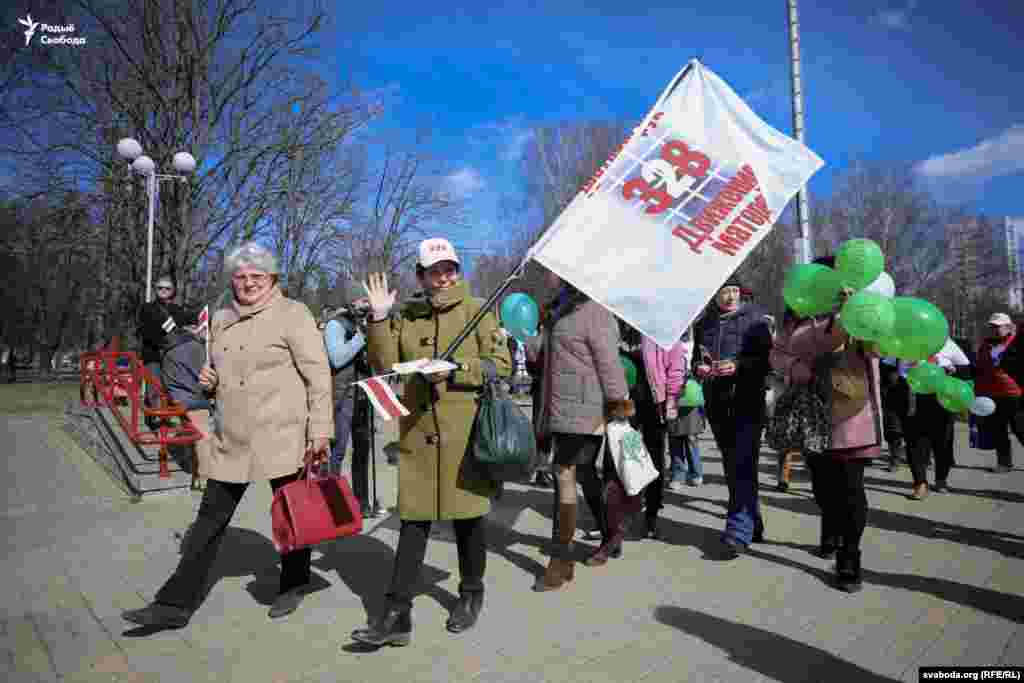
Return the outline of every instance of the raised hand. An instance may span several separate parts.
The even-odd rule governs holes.
[[[378,321],[387,317],[395,303],[397,292],[388,288],[387,276],[383,273],[370,273],[367,280],[363,284],[372,313],[373,319]]]

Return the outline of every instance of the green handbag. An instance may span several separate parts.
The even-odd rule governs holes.
[[[473,451],[475,458],[484,468],[493,481],[518,481],[529,477],[539,464],[535,438],[531,421],[518,406],[498,389],[495,381],[487,384],[482,392],[474,426]]]

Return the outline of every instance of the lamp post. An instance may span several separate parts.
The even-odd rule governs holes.
[[[152,298],[153,235],[154,231],[155,205],[159,180],[176,180],[187,183],[187,176],[176,174],[157,174],[155,163],[150,157],[143,155],[141,145],[133,138],[124,138],[117,143],[118,155],[131,162],[132,171],[145,176],[147,184],[148,209],[147,256],[147,265],[145,301],[150,302]],[[187,152],[179,152],[173,155],[172,164],[174,169],[182,173],[191,173],[196,168],[196,160]]]
[[[800,50],[799,27],[797,0],[787,0],[790,52],[794,136],[799,142],[804,143],[803,89],[800,62]],[[809,263],[813,257],[813,247],[809,217],[807,188],[806,184],[798,190],[796,207],[799,236],[797,242],[797,259],[799,263]]]

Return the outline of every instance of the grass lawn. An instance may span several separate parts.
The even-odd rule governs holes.
[[[59,414],[63,412],[67,400],[79,400],[79,382],[56,382],[54,383],[20,383],[0,385],[0,414]]]

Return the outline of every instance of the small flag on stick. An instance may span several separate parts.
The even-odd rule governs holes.
[[[397,417],[409,415],[409,411],[400,402],[386,381],[380,377],[373,377],[356,383],[366,394],[376,410],[387,420]]]
[[[197,329],[200,336],[204,339],[206,348],[206,356],[209,362],[210,353],[209,342],[210,344],[209,323],[209,306],[205,305],[198,316]]]

